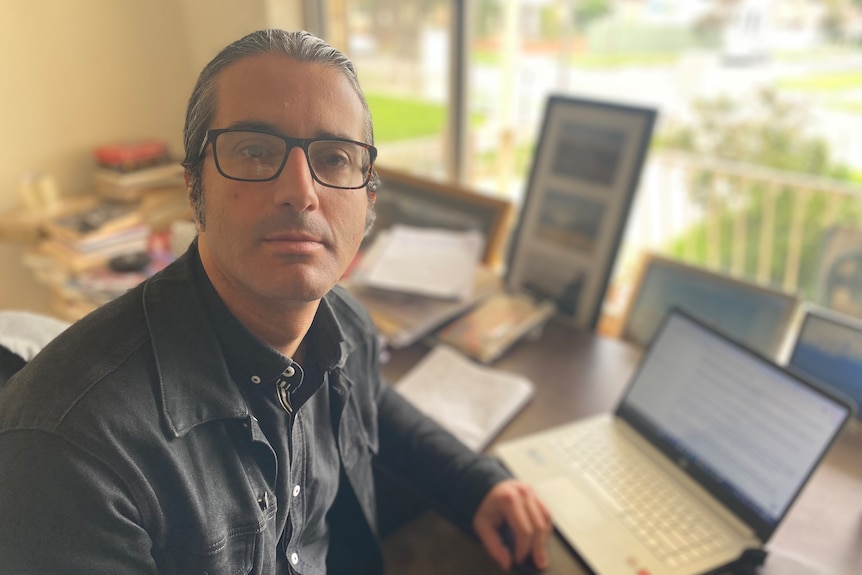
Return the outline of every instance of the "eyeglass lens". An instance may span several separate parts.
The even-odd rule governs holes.
[[[214,147],[216,158],[219,168],[225,176],[245,180],[265,180],[273,178],[282,166],[288,151],[287,143],[276,135],[255,132],[231,131],[218,134]],[[368,176],[369,154],[367,149],[355,143],[335,140],[316,140],[308,144],[308,161],[312,172],[320,182],[326,185],[340,187],[358,187],[364,185]]]

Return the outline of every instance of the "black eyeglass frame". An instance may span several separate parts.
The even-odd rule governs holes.
[[[370,181],[373,173],[373,168],[378,152],[376,147],[366,143],[344,138],[334,137],[312,138],[293,138],[265,130],[253,129],[227,128],[225,129],[211,129],[207,131],[199,153],[202,157],[207,145],[212,145],[214,162],[219,173],[227,179],[245,182],[265,182],[272,181],[278,178],[282,172],[291,151],[294,147],[299,147],[303,150],[310,173],[313,179],[320,184],[328,188],[351,190],[366,187]],[[253,179],[239,178],[227,175],[221,168],[216,149],[216,140],[221,133],[246,132],[263,134],[279,138],[285,142],[286,146],[284,157],[280,166],[272,176],[264,179]],[[311,163],[308,149],[311,144],[319,141],[330,141],[350,143],[357,145],[367,150],[369,154],[369,162],[363,183],[357,186],[336,186],[322,181],[317,175]]]

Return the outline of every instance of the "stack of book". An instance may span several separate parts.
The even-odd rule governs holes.
[[[120,172],[129,172],[153,166],[169,163],[171,159],[167,143],[161,140],[150,139],[115,143],[101,145],[94,149],[94,157],[99,165]]]
[[[158,140],[147,140],[135,142],[110,144],[98,147],[93,151],[97,164],[94,174],[96,192],[103,198],[120,201],[138,201],[145,191],[157,189],[172,189],[184,187],[184,169],[177,161],[171,158],[166,143]]]
[[[55,259],[58,264],[70,273],[80,272],[99,267],[106,267],[111,259],[117,256],[142,252],[146,252],[151,229],[148,223],[144,221],[143,213],[137,204],[99,200],[94,200],[80,208],[47,221],[43,227],[46,237],[39,245],[38,250]]]

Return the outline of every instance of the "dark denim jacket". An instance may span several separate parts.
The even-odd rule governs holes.
[[[230,376],[193,282],[188,254],[144,284],[78,322],[50,344],[8,383],[0,397],[0,573],[124,574],[275,573],[275,544],[273,491],[275,469],[273,452]],[[373,460],[416,486],[466,528],[483,495],[506,474],[494,461],[477,456],[412,407],[380,379],[376,335],[366,314],[338,288],[326,295],[344,334],[342,361],[327,377],[334,398],[341,398],[337,441],[341,463],[371,531],[376,532]]]

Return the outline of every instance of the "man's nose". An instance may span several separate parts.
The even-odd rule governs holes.
[[[288,150],[288,156],[284,168],[275,182],[274,200],[279,203],[289,205],[298,212],[315,209],[318,204],[318,199],[316,185],[311,173],[306,154],[301,146],[295,146]]]

